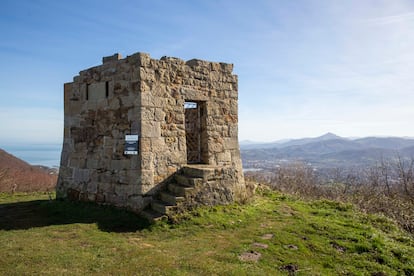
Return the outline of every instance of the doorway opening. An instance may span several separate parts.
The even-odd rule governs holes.
[[[206,101],[186,101],[184,105],[185,115],[186,144],[187,154],[187,164],[208,164],[207,129],[206,124],[207,126]]]

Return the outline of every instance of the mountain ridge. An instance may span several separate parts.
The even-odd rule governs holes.
[[[260,162],[268,164],[274,163],[299,161],[310,163],[316,166],[326,167],[345,166],[367,166],[372,165],[384,158],[389,159],[397,158],[399,156],[410,159],[414,156],[414,139],[395,137],[366,137],[354,139],[343,138],[332,133],[328,133],[319,137],[298,139],[274,146],[266,145],[262,147],[259,145],[247,147],[241,146],[241,153],[244,164],[248,167],[252,164],[256,164],[255,167],[260,166]]]

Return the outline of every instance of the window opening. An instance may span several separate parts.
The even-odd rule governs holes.
[[[107,99],[109,96],[109,83],[107,80],[105,83],[105,93]]]
[[[89,98],[89,84],[87,84],[86,87],[86,100],[90,99]]]
[[[206,102],[187,101],[184,103],[185,119],[186,141],[187,163],[192,164],[208,164],[207,135],[206,128],[207,121],[205,109],[206,109]]]

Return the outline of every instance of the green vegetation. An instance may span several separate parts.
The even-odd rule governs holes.
[[[273,191],[261,190],[249,204],[199,208],[190,214],[177,217],[179,224],[169,224],[165,222],[149,225],[134,214],[108,207],[100,207],[92,204],[63,202],[50,200],[48,194],[0,195],[0,275],[54,274],[178,275],[287,275],[294,273],[298,275],[414,275],[414,240],[410,235],[402,231],[392,222],[384,217],[359,213],[352,205],[323,200],[305,202]],[[257,261],[241,261],[240,256],[245,252],[262,257]]]

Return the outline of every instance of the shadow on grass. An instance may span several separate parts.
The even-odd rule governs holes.
[[[89,203],[72,202],[53,200],[36,200],[34,201],[0,204],[0,230],[12,230],[27,229],[35,227],[41,227],[53,225],[60,225],[78,223],[96,223],[100,230],[108,232],[135,232],[149,227],[150,225],[146,220],[133,213],[108,206],[100,206]]]

